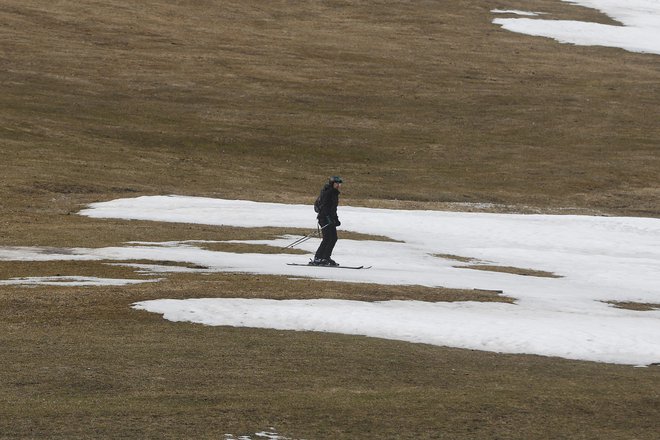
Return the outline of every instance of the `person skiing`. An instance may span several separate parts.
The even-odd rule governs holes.
[[[323,187],[315,204],[315,211],[318,212],[317,217],[322,233],[322,240],[316,252],[315,258],[309,263],[313,265],[319,265],[338,266],[338,263],[331,259],[332,252],[338,239],[337,232],[337,227],[341,225],[337,213],[341,185],[343,182],[342,178],[338,176],[331,176],[329,180]]]

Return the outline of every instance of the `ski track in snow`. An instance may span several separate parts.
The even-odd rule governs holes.
[[[307,256],[286,254],[239,254],[202,249],[204,242],[128,243],[124,246],[93,249],[71,248],[0,247],[0,261],[96,260],[133,267],[148,275],[172,272],[238,272],[314,278],[333,281],[473,289],[500,290],[517,300],[515,304],[474,302],[434,303],[415,301],[394,301],[370,302],[331,300],[205,299],[144,301],[133,305],[137,309],[163,314],[167,320],[247,327],[334,332],[507,353],[525,353],[620,364],[645,365],[660,362],[660,310],[641,312],[615,308],[603,301],[660,302],[660,219],[640,218],[494,214],[374,209],[340,206],[341,229],[393,238],[397,242],[348,240],[340,238],[333,256],[342,264],[374,266],[368,270],[349,270],[288,266],[288,262],[307,262]],[[96,218],[132,219],[245,227],[314,228],[314,214],[311,206],[174,196],[158,196],[116,200],[91,205],[80,214]],[[560,278],[535,277],[455,267],[485,264],[533,269],[553,273]],[[295,240],[298,236],[286,236],[271,240],[245,242],[283,247]],[[191,266],[127,263],[134,260],[167,261]],[[315,238],[301,245],[311,256],[320,241]],[[474,259],[469,264],[436,255],[453,255]]]
[[[660,1],[654,0],[562,0],[566,2],[598,10],[622,24],[620,25],[609,25],[597,23],[567,20],[560,20],[529,18],[496,18],[493,22],[512,32],[555,39],[557,42],[585,46],[602,46],[620,48],[628,51],[655,54],[660,54]],[[512,11],[492,10],[493,14],[507,12],[519,15],[532,15],[540,13],[526,13],[522,11]]]

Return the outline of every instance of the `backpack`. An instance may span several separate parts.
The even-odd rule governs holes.
[[[319,213],[321,209],[321,193],[316,199],[314,203],[314,211],[317,213]]]
[[[316,199],[314,203],[314,210],[317,214],[318,213],[321,211],[322,207],[322,197],[327,185],[321,189],[321,190],[318,197]]]

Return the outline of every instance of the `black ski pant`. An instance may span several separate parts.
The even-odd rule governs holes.
[[[315,254],[315,259],[330,259],[332,253],[336,243],[338,239],[336,225],[332,223],[324,223],[328,226],[326,226],[321,222],[322,231],[322,240],[320,245]]]

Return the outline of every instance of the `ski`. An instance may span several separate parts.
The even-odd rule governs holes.
[[[337,266],[323,265],[303,264],[301,263],[287,263],[287,265],[294,266],[299,266],[314,267],[325,268],[348,269],[358,270],[361,269],[368,269],[372,267],[373,266],[363,266],[365,265],[357,266],[351,266],[339,265]]]

